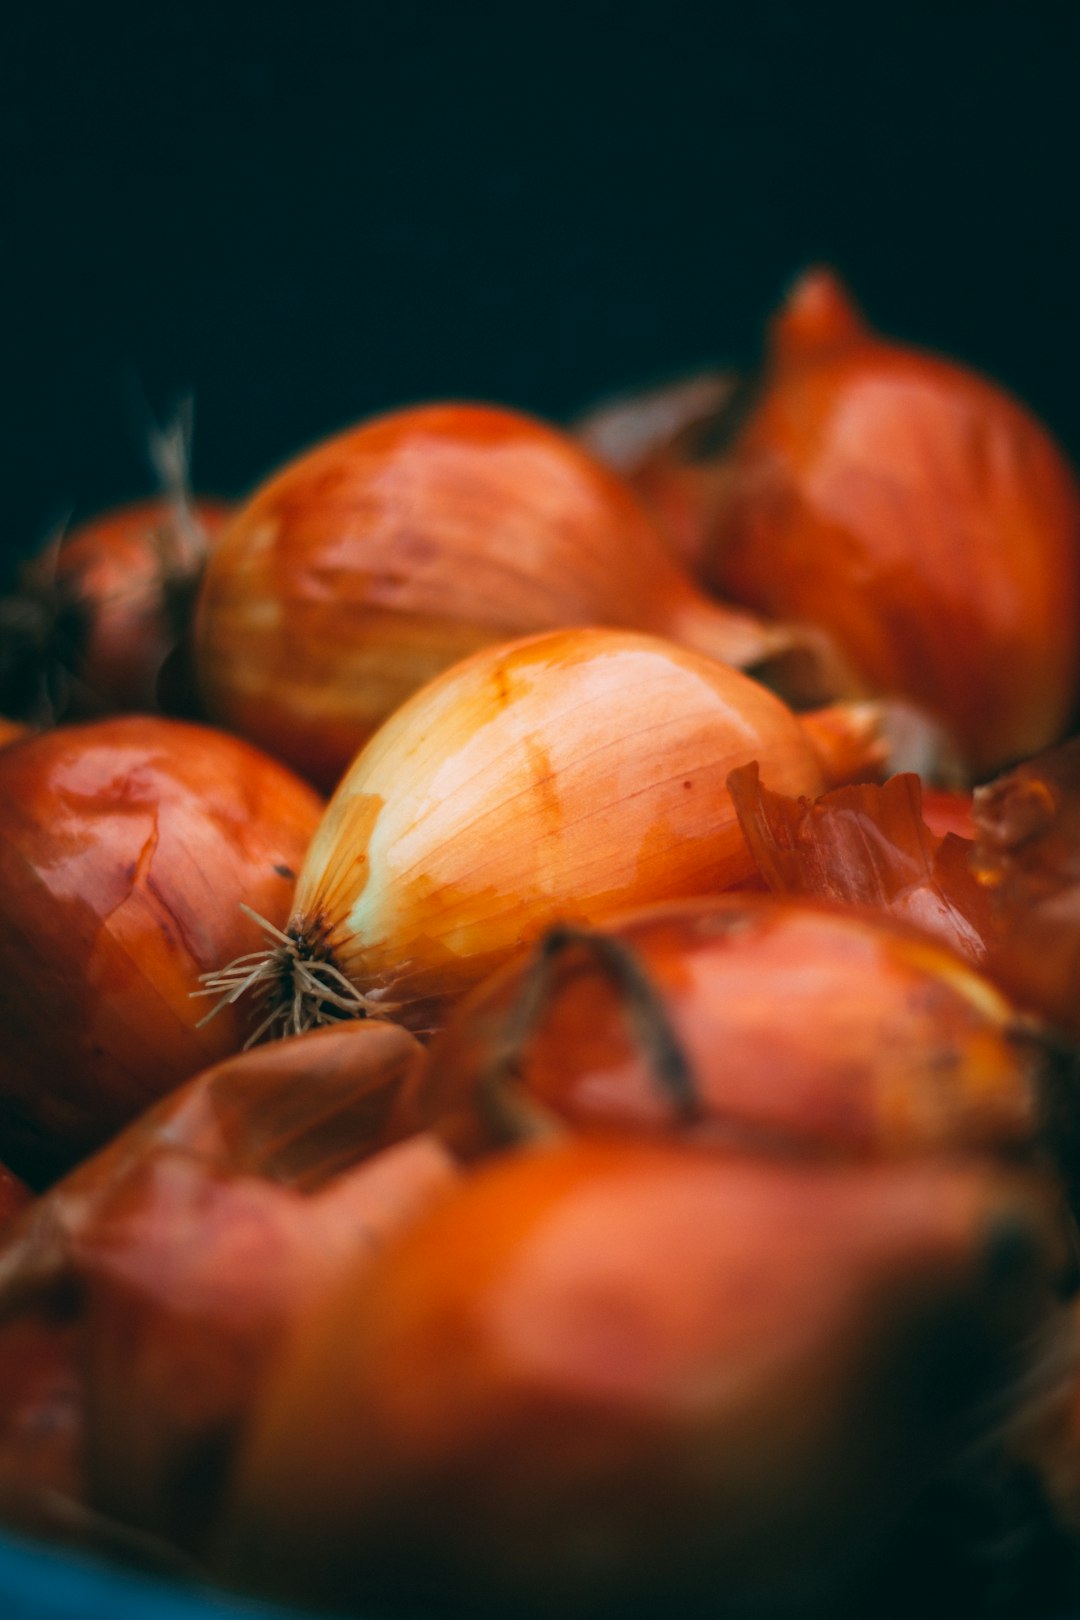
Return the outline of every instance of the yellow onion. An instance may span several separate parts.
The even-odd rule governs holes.
[[[325,788],[333,787],[357,750],[396,707],[435,674],[483,646],[551,628],[582,624],[622,625],[669,637],[743,667],[785,652],[793,637],[710,600],[675,563],[630,488],[562,432],[514,411],[478,405],[434,404],[394,412],[336,436],[301,456],[256,490],[211,557],[201,588],[195,623],[195,669],[206,711],[219,723],[256,741]]]
[[[730,769],[756,758],[764,781],[789,793],[819,793],[835,758],[864,767],[880,752],[873,714],[861,705],[849,712],[846,736],[834,710],[827,726],[794,714],[774,693],[724,664],[650,636],[595,628],[554,632],[483,650],[436,679],[392,716],[347,771],[320,824],[298,879],[291,921],[266,956],[206,976],[207,989],[237,1000],[250,987],[264,999],[264,1026],[298,1031],[323,1018],[370,1011],[392,1016],[419,1032],[434,1027],[448,1003],[554,921],[590,923],[652,900],[718,892],[756,875],[725,782]]]

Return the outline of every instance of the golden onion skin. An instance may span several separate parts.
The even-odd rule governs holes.
[[[300,874],[289,933],[302,949],[332,962],[372,1003],[418,1031],[430,1028],[449,1002],[556,920],[590,923],[653,900],[719,892],[753,878],[754,869],[725,784],[731,768],[757,758],[765,780],[790,793],[817,794],[822,788],[822,764],[808,728],[768,690],[730,667],[656,638],[617,631],[580,628],[529,638],[478,653],[434,681],[394,715],[356,759],[327,808]]]

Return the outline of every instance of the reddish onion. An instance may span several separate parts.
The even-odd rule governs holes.
[[[1060,739],[1076,705],[1080,653],[1080,489],[1063,455],[1039,422],[1003,390],[960,365],[887,341],[868,330],[835,277],[821,269],[802,278],[774,323],[770,359],[760,394],[725,460],[726,496],[717,518],[709,577],[718,591],[763,613],[813,624],[827,633],[850,664],[857,689],[907,696],[945,725],[977,778]]]
[[[34,718],[74,718],[162,708],[160,680],[167,662],[187,632],[199,578],[210,546],[232,512],[228,505],[207,499],[192,500],[175,494],[112,509],[66,533],[23,568],[18,593],[0,601],[0,625],[6,633],[6,647],[0,665],[0,689],[5,703]]]
[[[790,648],[791,636],[708,600],[672,560],[629,488],[566,435],[524,415],[490,406],[443,404],[403,409],[336,436],[297,459],[256,491],[217,547],[204,576],[195,623],[195,668],[207,713],[329,788],[377,726],[427,679],[481,646],[549,628],[580,624],[622,625],[670,637],[738,665],[758,663]]]
[[[253,987],[261,999],[263,1027],[293,1031],[343,1012],[387,1014],[420,1031],[437,1026],[450,1002],[556,919],[591,922],[650,900],[718,891],[753,877],[753,866],[724,783],[733,766],[759,758],[765,777],[782,789],[817,793],[836,759],[848,769],[882,758],[874,711],[828,711],[828,726],[794,715],[781,700],[744,674],[671,643],[625,631],[585,629],[550,633],[479,652],[438,677],[394,714],[353,763],[328,807],[298,880],[291,920],[262,960],[208,976],[207,987],[234,999]]]
[[[259,928],[239,908],[243,900],[283,924],[296,874],[322,807],[312,789],[249,744],[203,727],[152,717],[127,717],[43,733],[0,752],[0,1006],[5,1036],[0,1056],[0,1153],[32,1181],[53,1174],[99,1144],[148,1102],[242,1044],[243,1026],[234,1012],[203,1029],[189,991],[201,972],[258,942]]]
[[[528,1126],[533,1109],[578,1128],[618,1130],[866,1158],[979,1151],[1009,1154],[1033,1147],[1040,1121],[1040,1054],[1016,1029],[1013,1008],[997,990],[950,951],[888,921],[752,893],[654,906],[610,923],[601,931],[559,930],[546,937],[527,961],[511,963],[464,999],[399,1097],[395,1130],[435,1127],[461,1152],[474,1153]]]

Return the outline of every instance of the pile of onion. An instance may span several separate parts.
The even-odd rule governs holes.
[[[1049,750],[1069,725],[1080,682],[1080,491],[1044,428],[990,382],[870,333],[833,276],[812,272],[780,312],[761,379],[712,372],[593,413],[569,433],[500,406],[446,403],[404,408],[337,434],[272,475],[231,515],[191,497],[175,456],[162,501],[108,514],[40,555],[0,619],[0,889],[0,1519],[28,1530],[308,1606],[392,1615],[733,1616],[772,1620],[917,1610],[940,1569],[953,1607],[1003,1616],[998,1571],[1042,1594],[1044,1545],[1067,1571],[1046,1607],[1080,1593],[1080,1107],[1080,742]],[[138,712],[194,700],[207,724]],[[1008,1548],[988,1576],[974,1568],[986,1544]]]

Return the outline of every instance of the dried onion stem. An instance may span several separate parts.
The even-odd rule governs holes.
[[[201,989],[191,992],[194,997],[215,995],[219,998],[197,1026],[201,1028],[223,1009],[249,992],[256,1011],[270,1007],[244,1044],[245,1051],[269,1033],[283,1038],[347,1019],[380,1015],[395,1011],[394,1004],[383,1002],[358,990],[326,953],[327,946],[313,942],[302,919],[295,919],[286,933],[241,901],[241,908],[275,943],[234,959],[226,967],[200,974]]]

